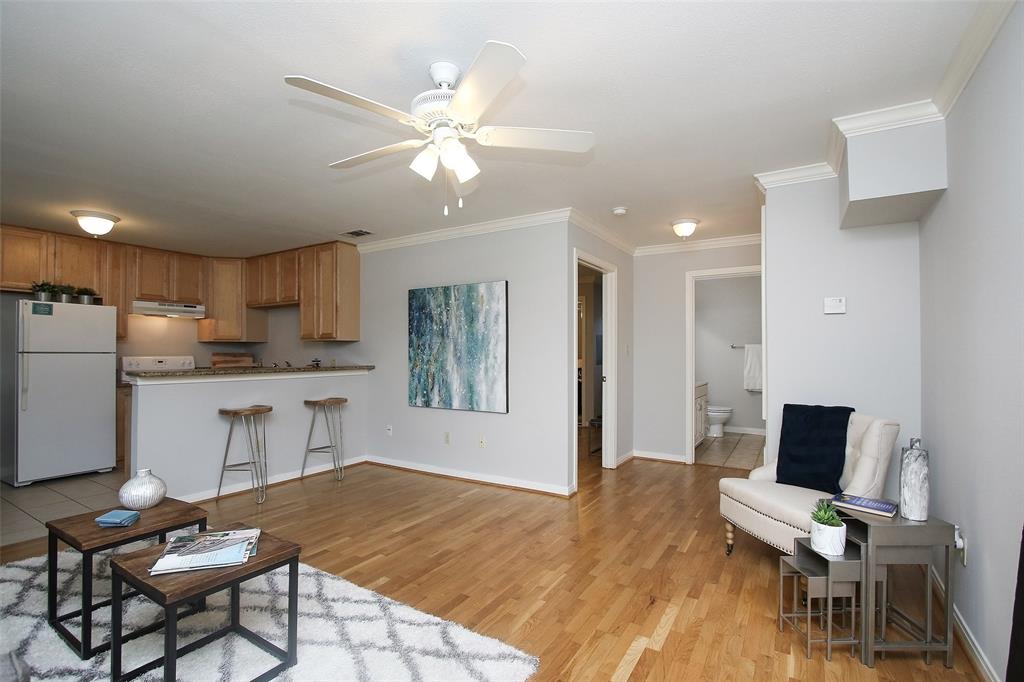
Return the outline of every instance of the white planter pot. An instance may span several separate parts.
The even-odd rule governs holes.
[[[829,555],[843,555],[845,551],[846,535],[846,524],[837,527],[822,525],[812,520],[811,536],[811,545],[814,550],[819,553]]]
[[[166,485],[163,480],[152,474],[150,469],[140,469],[135,476],[126,482],[119,490],[119,500],[124,507],[131,510],[141,510],[150,508],[160,503],[166,495]]]

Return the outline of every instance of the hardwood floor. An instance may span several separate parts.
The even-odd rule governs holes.
[[[919,680],[978,680],[959,647],[954,670],[946,670],[938,660],[927,667],[919,654],[890,654],[870,670],[839,648],[828,663],[819,647],[808,660],[796,633],[776,629],[778,551],[740,532],[732,557],[725,557],[717,488],[719,477],[746,475],[742,470],[634,460],[613,471],[601,470],[597,457],[581,458],[579,493],[569,500],[370,465],[352,466],[341,483],[328,474],[271,487],[261,508],[246,493],[207,503],[213,528],[236,520],[251,523],[304,546],[300,560],[415,607],[502,640],[541,658],[538,680]],[[921,595],[913,568],[895,574],[897,603],[911,611],[898,597],[904,594]],[[45,541],[31,541],[0,550],[3,561],[44,553]]]

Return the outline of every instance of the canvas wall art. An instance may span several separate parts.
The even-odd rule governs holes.
[[[409,404],[413,406],[504,413],[508,413],[507,281],[452,285],[408,290],[408,316]]]

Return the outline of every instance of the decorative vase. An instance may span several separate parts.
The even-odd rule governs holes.
[[[78,303],[85,305],[93,305],[94,301],[93,295],[78,294]]]
[[[140,510],[150,508],[158,504],[164,499],[167,489],[164,481],[151,473],[151,469],[140,469],[135,476],[126,482],[120,489],[118,494],[121,504],[129,510]]]
[[[846,533],[846,524],[837,527],[820,524],[812,520],[811,535],[811,545],[813,550],[821,554],[832,555],[843,555],[845,551]]]
[[[921,438],[911,438],[909,447],[904,447],[902,451],[900,471],[900,496],[899,509],[901,517],[915,521],[924,521],[928,520],[929,494],[929,458],[928,451],[920,447]]]

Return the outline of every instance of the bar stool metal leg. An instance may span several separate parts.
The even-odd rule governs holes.
[[[222,468],[217,493],[218,498],[221,492],[224,474],[228,466],[227,461],[231,443],[234,425],[235,421],[235,417],[231,417],[229,425],[229,430],[222,464]]]
[[[313,410],[300,477],[304,475],[309,453],[323,453],[330,452],[336,480],[343,480],[344,476],[343,455],[343,432],[341,408],[343,404],[333,403],[318,403],[313,405]],[[328,439],[328,445],[316,446],[311,445],[318,416],[322,412]],[[313,400],[306,403],[312,404]]]
[[[317,408],[315,406],[311,416],[311,421],[308,433],[302,466],[299,478],[304,477],[304,474],[307,462],[311,449],[311,443],[315,426],[317,414]]]

